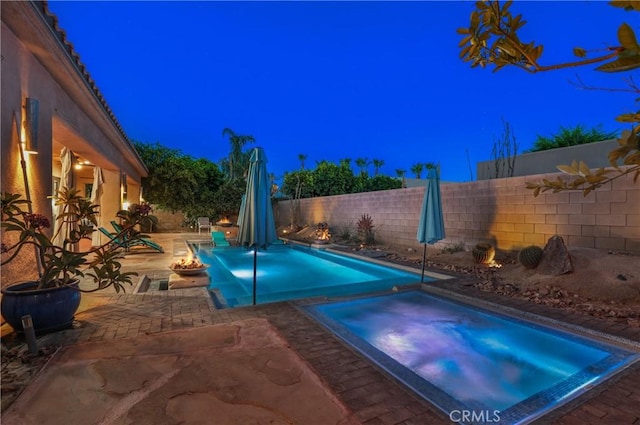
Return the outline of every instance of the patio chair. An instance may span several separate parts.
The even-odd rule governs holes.
[[[115,234],[102,227],[98,228],[99,231],[104,234],[116,245],[123,248],[127,251],[129,251],[131,247],[140,246],[151,248],[161,253],[165,252],[160,245],[141,235],[137,238],[132,240],[124,234],[122,232],[122,227],[115,222],[111,222],[112,225],[117,232]]]
[[[212,231],[211,234],[214,245],[215,246],[230,246],[230,243],[226,240],[224,232],[218,231]]]
[[[211,223],[209,218],[207,217],[199,217],[197,220],[198,229],[198,233],[201,234],[202,230],[211,231]]]

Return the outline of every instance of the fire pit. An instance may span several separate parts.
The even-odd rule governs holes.
[[[216,224],[217,225],[221,227],[230,227],[232,226],[232,222],[227,218],[226,217],[221,220],[217,221]]]
[[[191,276],[199,274],[205,271],[209,266],[202,263],[196,259],[182,259],[177,262],[171,264],[170,269],[175,273],[181,276]]]

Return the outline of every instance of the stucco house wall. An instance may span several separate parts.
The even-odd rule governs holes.
[[[525,246],[534,244],[542,247],[550,237],[556,234],[561,235],[569,246],[619,250],[640,253],[640,185],[634,184],[631,175],[621,178],[584,197],[581,192],[545,193],[535,197],[525,186],[526,181],[538,181],[543,178],[555,179],[557,173],[523,177],[506,178],[462,183],[446,183],[441,185],[441,192],[446,239],[436,244],[435,249],[462,244],[469,249],[478,242],[486,241],[503,250],[517,250]],[[400,248],[421,248],[416,239],[419,216],[425,188],[420,187],[305,199],[300,200],[302,223],[311,224],[327,221],[334,234],[341,227],[347,226],[354,230],[362,213],[372,216],[377,241]],[[276,204],[278,226],[288,226],[290,218],[290,201],[281,201]]]
[[[148,171],[93,82],[52,15],[47,11],[46,2],[0,2],[2,60],[0,112],[1,160],[1,188],[2,192],[25,193],[25,174],[27,178],[34,210],[53,220],[52,202],[48,198],[53,192],[55,178],[60,176],[59,158],[60,150],[64,145],[78,157],[91,163],[81,171],[74,171],[75,188],[83,189],[87,179],[91,179],[93,167],[103,168],[105,182],[104,191],[100,201],[102,223],[108,223],[122,206],[122,176],[126,175],[129,202],[139,202],[141,178],[147,175]],[[25,140],[24,131],[26,120],[26,98],[37,99],[39,106],[37,118],[37,154],[26,154],[24,163],[25,173],[21,165],[20,142]],[[25,255],[17,261],[2,267],[2,286],[35,277],[33,255]]]

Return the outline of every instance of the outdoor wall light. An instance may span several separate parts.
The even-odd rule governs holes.
[[[122,173],[121,176],[121,187],[122,193],[126,195],[127,193],[127,177],[126,173]]]
[[[38,128],[39,106],[39,100],[32,98],[26,98],[25,109],[25,144],[24,148],[26,152],[33,154],[38,154]]]

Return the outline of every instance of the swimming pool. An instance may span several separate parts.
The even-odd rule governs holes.
[[[283,244],[270,246],[267,250],[258,250],[257,269],[257,304],[319,296],[335,297],[389,290],[396,286],[420,283],[419,273],[365,261],[330,252],[324,249],[315,249],[300,245]],[[217,303],[222,307],[234,307],[252,304],[253,272],[253,251],[237,247],[217,247],[193,246],[194,252],[201,261],[210,266],[208,272],[211,278],[210,290],[215,294]],[[425,280],[436,280],[427,276]]]
[[[456,423],[494,423],[507,424],[526,423],[565,403],[640,358],[639,353],[594,339],[547,327],[416,290],[303,306],[303,310],[416,392],[437,406]]]

